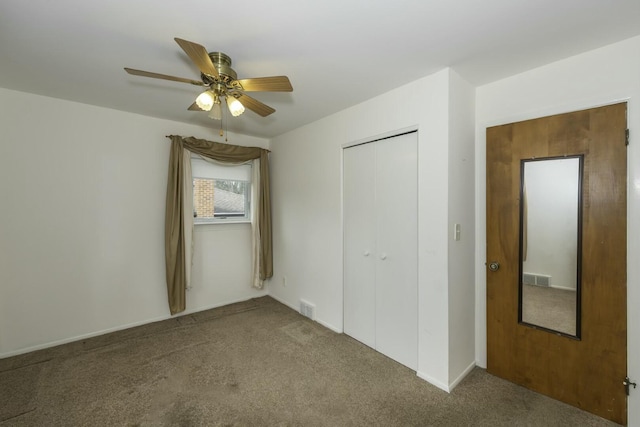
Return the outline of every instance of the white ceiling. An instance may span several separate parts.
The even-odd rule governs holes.
[[[138,0],[0,0],[0,87],[33,93],[215,128],[219,123],[207,118],[205,113],[186,110],[201,90],[193,85],[127,75],[123,66],[199,80],[199,72],[172,38],[179,37],[204,45],[209,51],[223,51],[231,57],[239,78],[288,75],[295,90],[291,93],[251,93],[278,111],[265,119],[249,111],[229,121],[230,131],[270,138],[450,66],[471,83],[479,85],[640,34],[640,0],[331,0],[313,1],[296,0],[244,1],[190,0],[178,1]],[[29,114],[47,114],[34,108]]]

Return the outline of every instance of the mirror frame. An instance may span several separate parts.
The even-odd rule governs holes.
[[[519,243],[518,288],[518,324],[537,329],[576,340],[581,340],[582,333],[581,326],[581,305],[582,283],[581,277],[582,263],[582,245],[583,223],[583,184],[584,154],[572,155],[545,157],[537,157],[525,159],[521,159],[520,173],[519,206]],[[578,198],[577,229],[576,286],[576,324],[575,335],[552,329],[523,321],[522,317],[523,313],[523,234],[524,205],[523,203],[524,195],[524,187],[525,167],[526,163],[549,160],[556,160],[569,159],[572,158],[577,158],[579,162],[578,169]]]

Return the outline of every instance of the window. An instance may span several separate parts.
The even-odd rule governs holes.
[[[199,158],[192,158],[193,196],[193,204],[194,224],[220,223],[227,222],[249,222],[251,217],[250,212],[251,180],[251,165],[227,165],[209,162]]]

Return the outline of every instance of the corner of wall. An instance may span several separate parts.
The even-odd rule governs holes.
[[[475,365],[475,204],[475,88],[452,69],[449,69],[449,102],[448,191],[448,275],[449,333],[448,337],[449,357],[448,373],[452,389]]]

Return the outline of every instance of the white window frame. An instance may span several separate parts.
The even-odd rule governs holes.
[[[192,175],[192,180],[199,179],[228,180],[246,182],[247,186],[244,196],[246,209],[243,216],[238,216],[234,215],[226,217],[207,218],[206,220],[199,219],[194,217],[194,225],[251,223],[251,194],[253,190],[252,181],[252,162],[240,164],[231,164],[218,162],[195,155],[191,157]],[[196,196],[194,191],[193,198]]]

